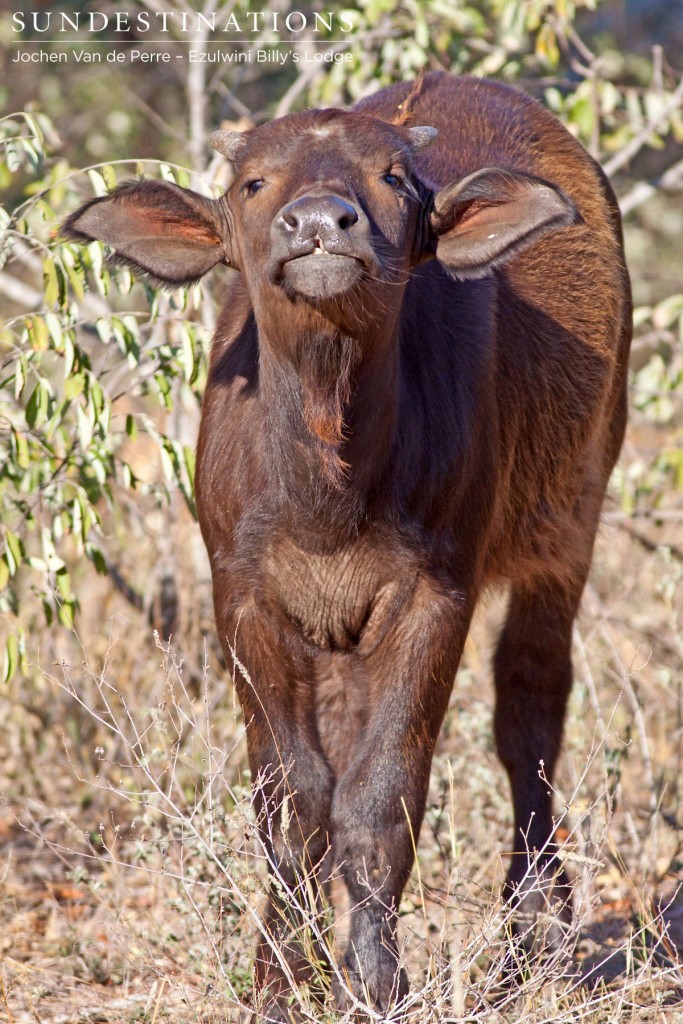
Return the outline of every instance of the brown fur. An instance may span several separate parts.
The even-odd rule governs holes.
[[[72,237],[100,237],[116,247],[117,257],[171,282],[194,278],[221,260],[239,268],[217,325],[202,416],[196,479],[197,508],[212,567],[217,627],[228,658],[237,651],[235,682],[244,712],[255,798],[274,883],[254,973],[267,1020],[292,1020],[289,980],[272,948],[276,943],[298,983],[310,977],[292,909],[305,884],[324,886],[329,863],[341,869],[353,909],[343,969],[347,984],[332,982],[338,1006],[345,1010],[354,995],[383,1011],[405,994],[407,981],[397,962],[396,914],[424,811],[431,759],[474,607],[485,586],[507,584],[511,601],[494,660],[496,742],[509,776],[515,812],[514,850],[505,890],[523,916],[547,909],[525,874],[537,850],[539,871],[567,899],[567,881],[555,858],[550,790],[571,682],[571,630],[587,575],[603,497],[624,433],[631,304],[616,200],[598,166],[547,110],[512,88],[496,83],[433,73],[379,92],[349,111],[310,111],[264,125],[238,141],[234,185],[217,201],[173,190],[168,201],[198,244],[172,251],[163,237],[141,246],[162,204],[163,185],[125,186],[127,202],[139,192],[139,227],[117,215],[117,195],[90,203],[66,223]],[[431,148],[413,152],[408,122],[439,129]]]

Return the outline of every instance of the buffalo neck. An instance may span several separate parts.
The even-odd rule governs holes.
[[[384,323],[361,330],[327,320],[321,314],[310,317],[302,329],[301,318],[294,316],[286,327],[281,318],[259,323],[259,391],[263,406],[264,446],[271,493],[280,511],[303,533],[323,521],[332,538],[341,538],[356,533],[380,484],[392,454],[397,423],[399,346],[396,315]]]

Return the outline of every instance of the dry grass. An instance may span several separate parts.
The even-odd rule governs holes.
[[[169,646],[152,637],[141,618],[108,596],[112,616],[103,635],[90,606],[88,638],[37,636],[32,678],[15,680],[0,698],[5,725],[0,785],[4,799],[0,822],[0,1020],[15,1023],[34,1021],[247,1021],[251,957],[265,885],[264,855],[255,838],[243,730],[225,672],[205,649],[195,622]],[[512,827],[506,781],[493,749],[488,659],[502,605],[493,600],[474,625],[435,759],[428,811],[419,844],[418,861],[402,905],[403,954],[413,990],[404,1014],[415,1024],[442,1021],[604,1024],[631,1021],[683,1023],[683,897],[678,890],[683,870],[683,716],[680,560],[665,544],[651,550],[622,528],[619,512],[608,512],[575,640],[576,681],[555,797],[565,858],[576,882],[576,947],[547,962],[531,964],[526,978],[512,987],[501,985],[500,970],[506,955],[504,912],[498,897]],[[197,580],[184,579],[195,606],[204,591]],[[334,1021],[334,1013],[310,1007],[310,1021]],[[674,521],[664,539],[675,546],[681,531]],[[327,918],[315,924],[329,935]]]

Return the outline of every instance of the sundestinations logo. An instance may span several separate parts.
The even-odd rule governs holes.
[[[294,10],[287,13],[265,10],[254,10],[238,14],[233,12],[227,15],[216,12],[206,15],[198,12],[150,11],[105,13],[101,11],[74,12],[58,12],[47,10],[36,10],[29,12],[12,12],[12,28],[15,33],[41,34],[53,38],[72,33],[85,33],[95,36],[107,33],[167,34],[193,36],[247,36],[269,31],[277,33],[283,30],[292,35],[307,33],[319,34],[336,32],[351,33],[355,27],[351,12],[306,12]]]

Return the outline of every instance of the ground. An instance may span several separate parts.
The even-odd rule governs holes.
[[[253,830],[242,724],[225,668],[220,665],[209,633],[203,644],[197,631],[170,645],[157,638],[139,613],[111,597],[108,625],[78,647],[73,637],[35,647],[32,683],[15,681],[2,696],[7,729],[0,787],[0,1022],[247,1021],[251,955],[266,877]],[[610,500],[574,641],[576,680],[556,790],[558,828],[568,869],[575,880],[576,935],[572,951],[532,967],[527,978],[507,987],[500,981],[506,943],[499,893],[512,822],[506,781],[493,749],[489,660],[503,605],[494,595],[480,613],[470,636],[434,762],[429,802],[415,869],[402,906],[401,935],[414,998],[408,1019],[423,1024],[434,1021],[594,1022],[651,1021],[683,1024],[683,795],[683,711],[679,524],[635,525]],[[313,1009],[310,1020],[329,1020]]]

